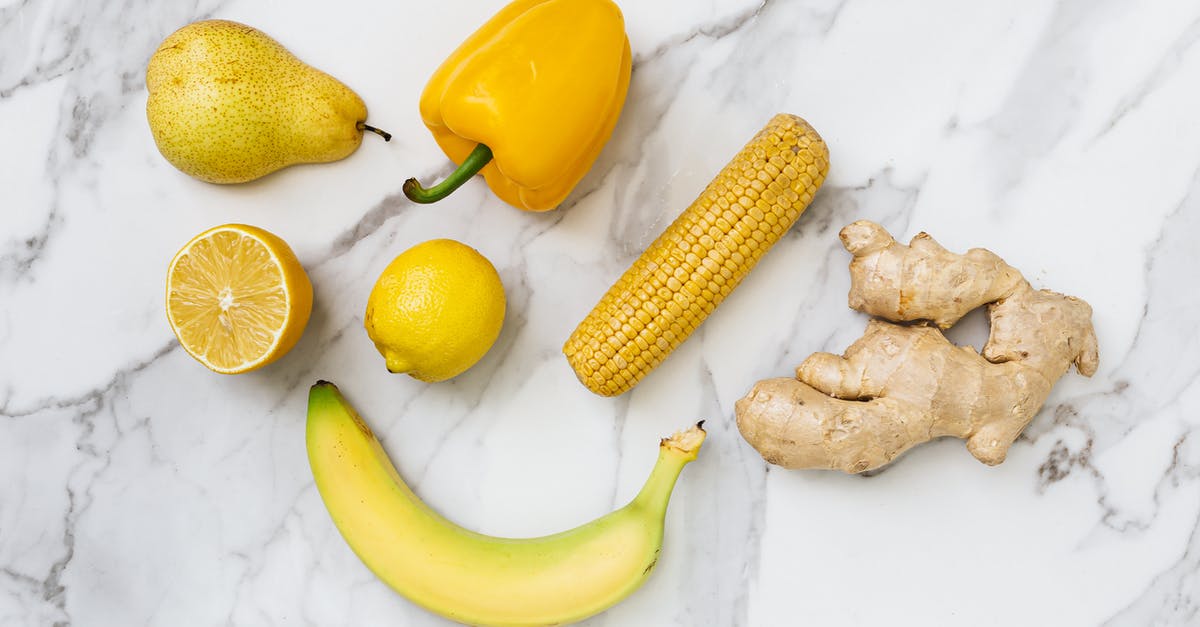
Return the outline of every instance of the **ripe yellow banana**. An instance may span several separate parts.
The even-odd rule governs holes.
[[[585,525],[554,535],[528,539],[495,538],[469,531],[441,517],[418,498],[400,477],[377,439],[332,383],[320,381],[310,389],[306,436],[309,459],[317,487],[336,525],[352,549],[373,572],[395,590],[426,609],[466,624],[498,626],[556,625],[578,621],[605,610],[626,597],[644,582],[657,561],[661,547],[666,506],[682,466],[695,459],[706,435],[699,424],[661,441],[659,457],[643,489],[628,505]]]

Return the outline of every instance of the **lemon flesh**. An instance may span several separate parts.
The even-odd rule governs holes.
[[[493,265],[475,249],[454,240],[438,239],[419,244],[398,255],[380,275],[369,297],[364,320],[365,329],[393,373],[406,373],[419,380],[430,382],[447,380],[467,370],[481,359],[495,342],[503,325],[506,303],[502,282]]]
[[[264,230],[246,225],[231,224],[213,228],[193,238],[173,258],[168,271],[166,305],[168,320],[183,349],[207,367],[224,375],[246,372],[269,364],[290,350],[300,338],[311,312],[312,298],[311,283],[290,247],[280,238]]]

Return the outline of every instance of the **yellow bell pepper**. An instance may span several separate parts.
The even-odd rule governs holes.
[[[444,153],[460,167],[443,182],[426,190],[413,178],[405,182],[404,193],[415,202],[436,202],[480,172],[493,192],[504,201],[524,210],[543,211],[555,208],[567,196],[592,165],[611,134],[626,97],[631,71],[631,52],[620,9],[610,0],[516,0],[502,9],[458,47],[435,72],[420,98],[420,114]]]

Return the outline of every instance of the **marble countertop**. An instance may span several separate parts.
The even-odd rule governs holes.
[[[223,0],[164,3],[0,0],[0,558],[0,625],[445,625],[382,585],[347,548],[320,501],[304,454],[305,391],[319,377],[337,382],[382,436],[401,473],[432,506],[464,525],[489,534],[526,536],[558,531],[601,515],[634,495],[655,457],[657,437],[702,417],[711,436],[699,460],[684,470],[668,514],[666,551],[647,586],[588,625],[1195,625],[1200,623],[1200,245],[1200,6],[1193,2],[871,2],[864,0],[622,1],[636,62],[628,101],[613,138],[588,177],[557,212],[528,214],[501,204],[478,179],[438,206],[411,206],[399,191],[405,177],[436,178],[447,163],[416,115],[417,96],[434,67],[502,0],[384,3]],[[983,467],[955,439],[930,442],[870,477],[771,468],[737,435],[732,406],[758,378],[785,375],[814,350],[840,351],[862,333],[865,317],[846,308],[848,258],[835,237],[839,227],[861,217],[880,221],[903,240],[924,229],[950,248],[990,247],[1040,286],[1071,293],[1093,304],[1102,365],[1094,378],[1068,374],[1000,467]],[[615,400],[594,396],[578,384],[559,347],[602,292],[768,118],[779,110],[803,115],[823,134],[833,154],[829,179],[808,213],[698,332],[636,390]],[[364,96],[374,123],[396,134],[391,144],[368,137],[356,155],[335,164],[291,168],[251,184],[225,188],[198,182],[173,169],[156,151],[145,120],[144,64],[161,39],[183,24],[210,16],[254,24]],[[162,313],[165,264],[184,242],[209,226],[236,221],[266,227],[291,243],[314,281],[317,302],[306,334],[294,351],[272,367],[234,378],[210,373],[179,349]],[[382,267],[399,251],[436,236],[468,242],[494,261],[506,286],[510,311],[498,343],[478,366],[449,383],[429,385],[389,374],[361,326],[367,293]],[[977,315],[954,337],[978,343],[986,323]]]

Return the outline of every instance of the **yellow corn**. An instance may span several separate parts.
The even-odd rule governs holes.
[[[778,114],[724,168],[697,199],[647,249],[613,285],[565,343],[563,351],[581,382],[597,395],[616,396],[632,388],[686,338],[741,281],[763,255],[788,230],[806,208],[827,174],[829,161],[826,143],[806,121],[793,115]]]

